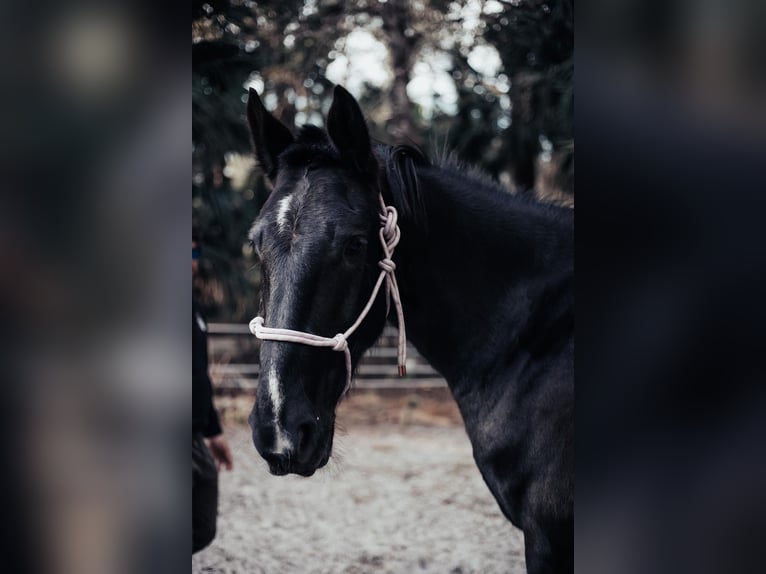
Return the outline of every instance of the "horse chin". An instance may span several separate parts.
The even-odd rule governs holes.
[[[327,461],[326,460],[319,463],[316,467],[312,467],[298,468],[294,469],[294,474],[296,474],[307,478],[313,476],[316,471],[320,469],[326,465]]]
[[[269,464],[269,471],[271,475],[278,476],[284,476],[290,473],[290,471],[282,467],[277,465]]]
[[[269,472],[275,476],[285,476],[289,474],[293,474],[305,477],[310,477],[318,470],[327,464],[328,457],[324,459],[317,464],[307,464],[303,465],[297,464],[292,464],[289,468],[281,465],[268,463]]]
[[[312,477],[316,471],[324,467],[328,463],[330,456],[330,450],[321,458],[317,464],[310,463],[305,465],[294,465],[289,469],[274,468],[270,467],[270,471],[273,475],[280,476],[288,474],[294,474],[305,477]]]

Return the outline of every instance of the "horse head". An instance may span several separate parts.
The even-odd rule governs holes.
[[[380,242],[381,218],[378,169],[363,115],[353,97],[341,87],[336,87],[325,130],[305,125],[296,136],[265,109],[256,91],[250,90],[247,113],[257,159],[274,188],[250,230],[250,239],[259,260],[262,274],[259,316],[252,330],[261,338],[260,371],[256,401],[249,419],[256,448],[274,474],[297,473],[308,477],[328,462],[332,450],[336,409],[350,381],[351,372],[366,349],[371,346],[382,331],[387,316],[383,290],[376,296],[370,296],[381,275],[380,259],[387,259]],[[373,304],[353,334],[343,335],[357,320],[369,301]],[[279,333],[298,333],[291,338]],[[319,346],[312,346],[311,340],[320,341]]]

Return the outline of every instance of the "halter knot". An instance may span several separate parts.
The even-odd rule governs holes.
[[[398,218],[398,214],[396,210],[393,206],[385,206],[385,211],[380,215],[383,233],[387,242],[392,240],[396,236],[398,235],[398,228],[397,224]]]
[[[396,265],[392,259],[388,258],[383,258],[385,259],[380,260],[378,264],[381,269],[388,273],[392,273],[396,270]]]
[[[348,349],[348,345],[347,340],[343,333],[338,333],[331,339],[335,343],[332,349],[334,351],[343,352]]]

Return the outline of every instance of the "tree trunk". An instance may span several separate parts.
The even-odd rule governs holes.
[[[406,87],[410,80],[410,73],[420,36],[409,26],[410,16],[408,0],[390,0],[382,6],[381,14],[383,21],[383,29],[387,36],[394,78],[391,93],[392,116],[386,127],[388,132],[398,141],[420,144],[420,139],[415,128],[412,116],[411,102],[407,94]]]
[[[512,123],[508,133],[512,174],[516,188],[520,191],[528,191],[534,188],[536,177],[536,161],[540,150],[539,137],[540,133],[538,112],[534,96],[540,81],[539,73],[520,72],[513,77],[511,92],[512,109],[511,113]]]

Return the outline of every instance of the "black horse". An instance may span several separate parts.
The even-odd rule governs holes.
[[[274,474],[296,473],[308,476],[327,463],[332,451],[335,411],[347,385],[347,365],[340,351],[347,351],[352,368],[381,334],[389,314],[389,301],[383,288],[371,299],[385,256],[380,240],[382,202],[397,209],[402,240],[388,264],[398,280],[407,331],[417,350],[445,377],[462,414],[477,465],[506,517],[524,532],[528,573],[573,571],[574,420],[573,343],[573,211],[511,194],[480,173],[467,170],[449,158],[432,165],[419,151],[403,146],[372,145],[359,105],[345,89],[336,87],[325,131],[308,125],[295,136],[265,109],[256,92],[251,89],[247,111],[257,159],[275,187],[252,228],[250,239],[260,260],[263,280],[259,324],[263,340],[260,351],[261,371],[256,402],[250,417],[254,443]],[[305,340],[275,337],[282,328],[320,339],[326,348],[308,346]],[[349,337],[338,336],[358,319],[368,301],[373,301],[368,313]],[[392,324],[400,322],[391,312]]]

